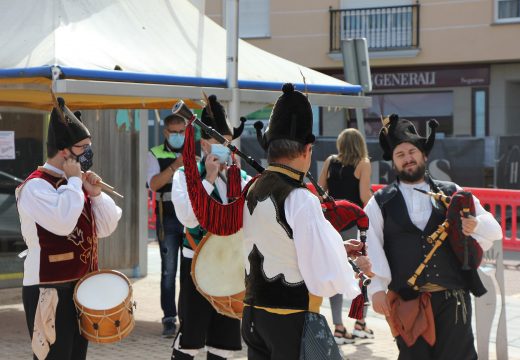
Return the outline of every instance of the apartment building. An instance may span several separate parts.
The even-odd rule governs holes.
[[[268,0],[240,0],[239,36],[252,44],[272,53],[339,78],[344,78],[341,42],[345,38],[365,37],[368,43],[373,89],[368,95],[373,97],[373,107],[364,111],[366,135],[375,136],[380,128],[379,114],[397,113],[413,121],[424,132],[427,119],[435,118],[439,121],[441,137],[464,136],[484,137],[520,134],[520,0]],[[353,111],[322,108],[321,113],[321,135],[335,135],[342,128],[355,124]],[[225,26],[225,1],[205,1],[205,14]]]

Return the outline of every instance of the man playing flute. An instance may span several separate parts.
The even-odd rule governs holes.
[[[74,287],[78,280],[88,273],[98,269],[98,238],[108,237],[116,228],[122,212],[110,197],[101,191],[100,177],[90,170],[93,155],[89,130],[79,119],[80,113],[76,112],[76,118],[70,118],[54,107],[49,121],[47,144],[47,162],[32,173],[16,190],[17,203],[23,237],[28,248],[24,266],[22,298],[35,359],[81,360],[86,358],[88,341],[79,334],[78,316],[73,300]],[[64,101],[59,98],[60,106],[64,106]]]

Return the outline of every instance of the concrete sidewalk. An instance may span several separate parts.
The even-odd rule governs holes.
[[[149,262],[148,276],[142,279],[133,280],[134,299],[137,303],[137,309],[135,313],[136,326],[132,334],[118,344],[89,344],[88,359],[110,360],[114,359],[170,359],[172,340],[160,337],[162,326],[161,322],[162,314],[160,307],[160,259],[158,245],[152,242],[149,246]],[[0,359],[31,359],[30,342],[25,322],[25,317],[21,300],[21,288],[0,290]],[[341,346],[341,350],[347,359],[396,359],[398,354],[395,343],[389,332],[388,326],[383,317],[369,310],[367,322],[375,333],[375,340],[359,340],[354,344]],[[508,293],[506,305],[508,324],[509,359],[520,359],[520,293]],[[517,284],[520,280],[520,272],[516,270],[506,270],[506,285],[510,282]],[[332,324],[329,302],[325,300],[322,307],[322,312]],[[243,350],[236,355],[235,359],[247,359],[247,355],[245,345]],[[489,359],[496,359],[494,352],[494,342],[490,346],[490,354]],[[345,325],[352,331],[353,320],[347,320]],[[200,354],[196,359],[206,359],[205,354]],[[345,309],[344,313],[346,318],[348,309]],[[517,285],[510,288],[518,289]]]

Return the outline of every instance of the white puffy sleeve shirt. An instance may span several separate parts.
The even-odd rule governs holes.
[[[18,205],[22,226],[22,234],[25,226],[33,226],[34,222],[56,235],[65,236],[71,233],[76,225],[84,206],[84,197],[81,178],[76,177],[70,177],[66,185],[60,186],[56,189],[46,181],[39,178],[31,179],[24,184],[18,199]],[[100,238],[109,236],[115,229],[121,216],[122,211],[108,195],[102,192],[99,196],[90,198],[95,219],[97,236]],[[56,168],[51,169],[57,173]]]
[[[370,226],[367,232],[368,255],[372,264],[372,271],[376,274],[368,288],[368,292],[370,297],[378,291],[386,291],[391,280],[391,274],[388,262],[383,248],[384,242],[383,232],[384,226],[384,220],[380,208],[373,196],[369,201],[364,209],[370,221]],[[429,185],[425,183],[417,184],[406,184],[400,183],[399,188],[405,200],[408,214],[412,222],[420,229],[424,229],[431,214],[432,208],[432,199],[424,194],[414,190],[414,187],[426,190],[430,190]],[[482,206],[477,198],[473,195],[477,225],[474,231],[471,235],[480,245],[484,251],[492,247],[494,241],[502,238],[502,231],[500,226],[494,217],[487,211]],[[457,190],[462,190],[459,186]]]
[[[349,264],[341,236],[324,216],[318,198],[306,189],[296,189],[290,193],[285,202],[285,213],[287,222],[293,230],[293,237],[297,255],[299,269],[309,291],[316,296],[329,297],[339,293],[344,294],[345,298],[354,299],[360,292],[358,282],[354,277],[354,272]]]

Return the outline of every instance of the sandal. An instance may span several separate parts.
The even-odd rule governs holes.
[[[353,337],[356,338],[368,339],[372,339],[374,338],[374,334],[372,330],[367,327],[366,322],[363,322],[357,321],[356,320],[354,329],[352,333]]]
[[[346,328],[345,327],[342,331],[336,328],[334,332],[334,338],[336,342],[336,344],[340,345],[347,344],[351,344],[355,342],[354,336],[351,334],[347,332]]]

